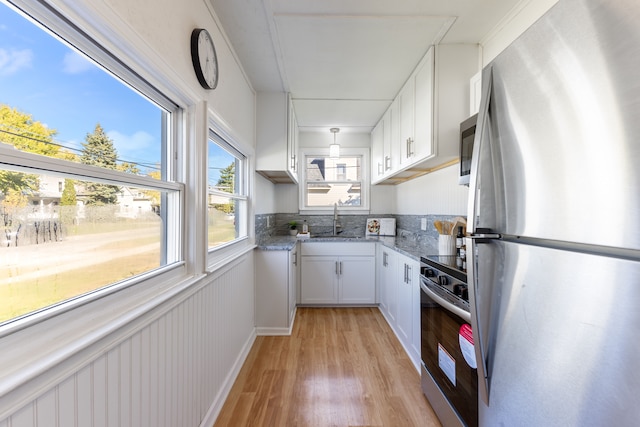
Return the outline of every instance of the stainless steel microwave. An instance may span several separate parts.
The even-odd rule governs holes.
[[[464,121],[460,125],[460,149],[459,153],[460,159],[459,184],[462,185],[469,185],[471,168],[471,164],[473,149],[473,145],[476,131],[477,113]]]

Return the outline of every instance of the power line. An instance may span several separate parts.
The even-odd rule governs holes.
[[[37,142],[62,148],[82,154],[83,150],[67,146],[49,141],[40,139],[25,135],[12,132],[6,130],[0,129],[0,133],[2,133],[18,137],[23,138]],[[116,161],[123,163],[131,164],[149,169],[160,170],[157,166],[146,163],[132,161],[116,158]],[[10,141],[1,141],[5,142],[12,143]]]

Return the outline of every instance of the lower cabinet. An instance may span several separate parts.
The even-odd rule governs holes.
[[[387,320],[389,324],[396,324],[397,307],[396,274],[397,253],[393,250],[382,245],[379,245],[377,261],[378,265],[378,276],[379,306],[381,311]]]
[[[380,292],[380,309],[417,369],[420,370],[420,336],[421,332],[420,317],[420,289],[419,262],[413,259],[381,245],[378,251],[378,284]]]
[[[301,250],[301,294],[300,303],[305,304],[343,304],[347,305],[358,304],[376,304],[375,263],[375,243],[353,242],[336,243],[332,242],[303,242]]]
[[[255,269],[256,273],[255,282],[256,286],[255,311],[256,331],[257,335],[290,335],[296,310],[296,293],[299,271],[298,244],[291,250],[257,250],[255,258]]]

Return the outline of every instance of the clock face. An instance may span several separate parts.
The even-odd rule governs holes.
[[[194,29],[191,38],[191,50],[193,66],[198,80],[203,87],[207,89],[213,89],[217,86],[218,78],[218,67],[217,58],[213,41],[206,29]]]

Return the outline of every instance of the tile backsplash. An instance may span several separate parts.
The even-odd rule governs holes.
[[[341,226],[339,235],[348,236],[363,236],[365,233],[366,219],[370,217],[387,217],[396,218],[396,232],[397,238],[409,239],[418,242],[432,245],[437,244],[438,233],[433,224],[435,220],[445,220],[452,221],[455,216],[447,215],[339,215],[339,222]],[[306,219],[311,235],[330,235],[333,231],[333,215],[308,215],[284,213],[276,214],[261,214],[255,216],[256,239],[259,240],[270,236],[285,235],[289,234],[288,222],[295,220],[299,223],[298,229],[302,228],[302,224]],[[425,231],[421,230],[421,220],[426,217],[427,226]]]

